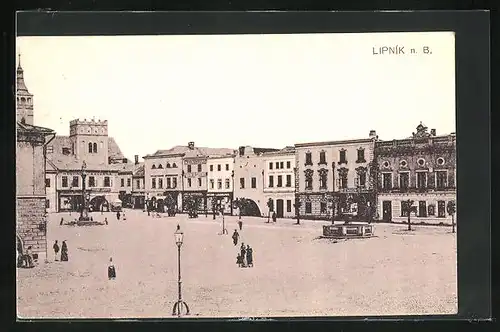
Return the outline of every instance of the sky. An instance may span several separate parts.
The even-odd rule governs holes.
[[[28,89],[34,96],[34,124],[53,129],[60,135],[69,135],[69,121],[78,118],[108,120],[109,135],[114,137],[126,157],[141,156],[192,141],[198,146],[237,148],[243,145],[278,148],[307,142],[367,138],[370,130],[375,130],[381,139],[407,138],[421,121],[430,129],[435,127],[438,135],[455,132],[455,49],[453,31],[420,33],[241,35],[28,37],[17,37],[17,48]],[[378,55],[380,46],[404,46],[404,54]],[[431,49],[431,54],[423,54],[424,45]],[[412,47],[417,53],[409,53]]]

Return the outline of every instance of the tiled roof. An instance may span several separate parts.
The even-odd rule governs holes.
[[[144,163],[139,163],[138,165],[134,165],[136,166],[133,172],[133,176],[136,177],[141,177],[145,175],[144,168]]]
[[[279,151],[279,149],[271,148],[261,148],[253,147],[253,150],[255,154],[259,154],[269,152]]]
[[[186,153],[189,149],[187,146],[174,146],[173,148],[165,150],[158,150],[154,153],[149,155],[149,154],[144,157],[148,158],[146,157],[166,156]]]
[[[265,152],[262,154],[267,155],[275,155],[290,154],[294,154],[295,152],[295,147],[288,146],[284,148],[280,150],[278,150]]]
[[[195,147],[191,149],[187,146],[174,146],[173,148],[165,150],[158,150],[154,153],[150,155],[145,156],[145,158],[150,157],[164,156],[175,155],[184,155],[185,158],[204,156],[214,156],[229,155],[234,153],[234,149],[222,148]]]
[[[110,158],[117,159],[121,159],[125,158],[116,142],[113,137],[108,137],[108,155]]]
[[[51,129],[43,127],[36,126],[20,122],[17,122],[16,126],[18,131],[25,131],[43,133],[50,134],[54,134],[55,132]]]

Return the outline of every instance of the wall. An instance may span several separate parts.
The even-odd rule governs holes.
[[[54,173],[50,172],[52,173],[46,173],[46,179],[49,179],[50,183],[50,187],[46,187],[46,198],[49,202],[49,207],[47,208],[47,212],[49,212],[53,213],[58,211],[57,187],[57,185],[56,181],[57,177],[57,176],[55,172]]]
[[[46,237],[44,229],[39,226],[45,223],[44,214],[45,216],[45,196],[40,197],[17,197],[17,216],[16,229],[17,235],[23,240],[23,248],[26,250],[31,245],[33,253],[37,253],[39,256],[39,261],[45,259],[46,241]]]
[[[234,157],[225,157],[223,158],[210,158],[207,160],[208,178],[208,193],[216,194],[219,193],[228,193],[233,191],[233,181],[232,176],[234,169]],[[219,178],[222,182],[222,187],[220,190],[217,185]],[[229,180],[229,188],[226,188],[226,180]],[[221,167],[221,171],[218,171],[218,165],[222,166]],[[214,187],[211,186],[211,181],[213,179]],[[226,169],[226,165],[228,165],[229,169]],[[211,166],[214,169],[211,172]]]
[[[273,200],[274,211],[277,211],[277,200],[283,200],[283,211],[284,217],[292,217],[296,214],[293,205],[295,202],[295,180],[294,167],[296,167],[295,152],[285,153],[272,153],[264,153],[264,200],[266,204],[269,199]],[[282,187],[278,187],[278,176],[282,175]],[[269,177],[273,175],[273,187],[269,187]],[[289,188],[287,185],[287,181],[286,180],[288,174],[291,179]],[[290,211],[287,210],[287,201],[290,201]],[[283,168],[276,168],[276,162],[280,167],[283,162]],[[270,167],[270,163],[272,163],[272,170]],[[289,168],[288,166],[287,162],[289,163]]]

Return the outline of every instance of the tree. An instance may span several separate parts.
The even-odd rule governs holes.
[[[404,202],[404,211],[407,216],[408,224],[408,230],[411,231],[411,214],[412,212],[416,213],[417,209],[416,206],[413,206],[414,202],[414,200],[409,199],[405,201]]]
[[[299,225],[300,225],[300,211],[301,203],[299,197],[295,197],[295,201],[294,205],[296,216],[297,221],[296,224]]]
[[[455,233],[455,223],[454,216],[456,212],[456,205],[455,201],[449,201],[447,205],[447,210],[448,214],[452,217],[452,233]]]
[[[270,221],[270,217],[271,211],[273,208],[273,202],[271,198],[269,198],[266,205],[267,205],[268,209],[268,216],[267,223],[271,222]]]

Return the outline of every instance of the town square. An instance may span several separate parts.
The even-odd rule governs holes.
[[[347,65],[350,56],[372,42],[361,33],[346,41],[342,34],[319,36],[197,36],[61,38],[19,38],[16,71],[17,138],[16,161],[17,209],[16,232],[17,313],[19,318],[189,318],[322,316],[372,316],[450,314],[457,313],[457,234],[461,226],[456,214],[457,183],[453,75],[453,34],[436,33],[436,62],[418,60],[403,68],[416,78],[402,87],[401,68],[369,54],[355,61],[371,64],[358,72],[367,78],[355,82]],[[314,81],[343,70],[346,80],[335,81],[335,99],[330,88],[311,89],[307,80]],[[345,54],[322,70],[315,65],[320,54],[336,51],[332,45],[344,45]],[[386,82],[374,93],[373,78],[385,67]],[[373,38],[397,43],[398,34],[376,34]],[[233,83],[234,79],[257,92],[252,97]],[[311,48],[297,48],[295,58],[285,51],[307,42]],[[304,79],[284,79],[296,67]],[[80,67],[76,58],[85,52],[89,64]],[[396,98],[411,99],[402,113]],[[364,86],[365,96],[359,99],[352,87]],[[381,97],[389,89],[401,89],[390,98]],[[140,46],[131,49],[130,39]]]

